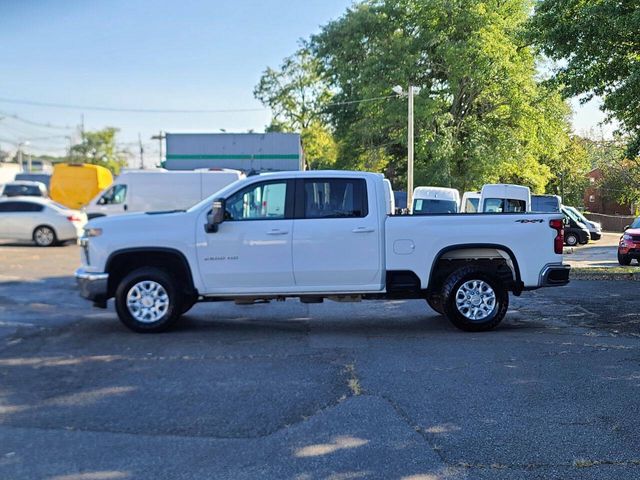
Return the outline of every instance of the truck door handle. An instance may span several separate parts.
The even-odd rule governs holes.
[[[372,228],[368,227],[357,227],[352,230],[353,233],[370,233],[376,231]]]
[[[127,211],[128,209],[128,208],[127,204],[124,204],[123,209],[124,207],[124,211]]]
[[[279,229],[273,229],[266,232],[269,235],[284,235],[288,234],[288,231]]]

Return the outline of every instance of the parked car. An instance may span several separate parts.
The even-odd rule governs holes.
[[[53,200],[69,208],[78,209],[83,207],[100,192],[109,186],[114,181],[111,172],[107,169],[101,166],[88,164],[56,164],[51,178],[50,187],[50,195]]]
[[[194,204],[211,195],[233,182],[246,176],[238,170],[224,169],[188,171],[171,171],[163,169],[151,169],[149,170],[127,170],[120,174],[111,186],[91,200],[85,209],[90,219],[101,216],[137,212],[187,209]]]
[[[560,196],[556,195],[531,195],[531,211],[536,212],[557,213],[561,211],[562,202]]]
[[[82,238],[82,266],[75,272],[81,295],[104,309],[109,298],[114,298],[119,319],[134,331],[149,332],[167,329],[197,302],[232,300],[245,303],[296,296],[305,303],[320,303],[325,299],[352,301],[375,299],[425,299],[434,310],[445,315],[459,329],[482,332],[498,325],[508,309],[509,291],[518,296],[525,290],[568,284],[570,267],[563,264],[563,223],[561,214],[522,213],[513,215],[388,215],[383,175],[373,173],[340,171],[299,171],[264,174],[239,180],[184,212],[142,213],[91,219]],[[473,231],[471,238],[451,234],[457,231]]]
[[[15,181],[5,184],[2,190],[2,196],[5,197],[27,196],[42,197],[47,198],[48,196],[46,185],[40,182],[34,181]]]
[[[461,205],[461,213],[477,213],[479,209],[479,204],[481,193],[473,191],[468,191],[463,194]]]
[[[632,259],[636,259],[640,264],[640,217],[637,217],[625,230],[619,242],[618,251],[618,261],[620,265],[629,265]]]
[[[424,214],[454,213],[458,213],[460,208],[460,196],[458,190],[451,188],[428,186],[416,187],[413,193],[413,207],[412,212],[417,215]]]
[[[83,228],[88,221],[85,213],[75,210],[71,210],[62,205],[45,198],[25,196],[27,197],[0,197],[0,238],[16,240],[33,241],[39,246],[50,246],[63,242],[76,239],[83,234]]]
[[[589,231],[590,235],[590,239],[596,241],[601,239],[602,235],[602,227],[600,223],[592,221],[586,218],[579,210],[574,207],[563,205],[563,208],[570,211],[586,226]]]
[[[508,184],[487,184],[482,187],[478,211],[484,213],[518,213],[531,211],[531,197],[529,188],[524,186]]]
[[[565,244],[569,246],[575,246],[579,244],[587,244],[589,241],[590,233],[587,227],[582,223],[578,217],[573,214],[570,210],[563,208],[562,212],[564,216],[564,234]]]

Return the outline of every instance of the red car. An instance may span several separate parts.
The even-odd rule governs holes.
[[[640,218],[638,216],[630,226],[626,228],[623,235],[620,239],[618,250],[618,261],[620,265],[629,265],[632,259],[636,259],[640,264]]]

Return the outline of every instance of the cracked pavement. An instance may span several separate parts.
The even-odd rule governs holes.
[[[305,304],[293,301],[245,306],[229,304],[197,304],[175,331],[157,335],[135,335],[119,324],[112,308],[97,311],[77,296],[70,273],[76,267],[78,251],[75,245],[46,250],[0,244],[0,478],[65,480],[110,479],[358,479],[640,479],[640,306],[637,281],[574,281],[569,287],[533,291],[513,300],[505,322],[493,332],[469,334],[457,330],[420,301]]]

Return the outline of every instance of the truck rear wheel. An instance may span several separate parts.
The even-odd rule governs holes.
[[[509,301],[508,290],[501,280],[492,274],[473,266],[467,266],[459,269],[450,274],[444,284],[442,293],[444,313],[451,322],[459,329],[472,332],[486,331],[494,328],[502,321],[508,309]]]
[[[121,321],[129,328],[137,332],[146,333],[153,333],[163,331],[172,326],[179,318],[182,313],[182,296],[178,291],[172,278],[162,269],[151,267],[143,267],[135,270],[123,278],[116,289],[115,298],[116,311]]]

